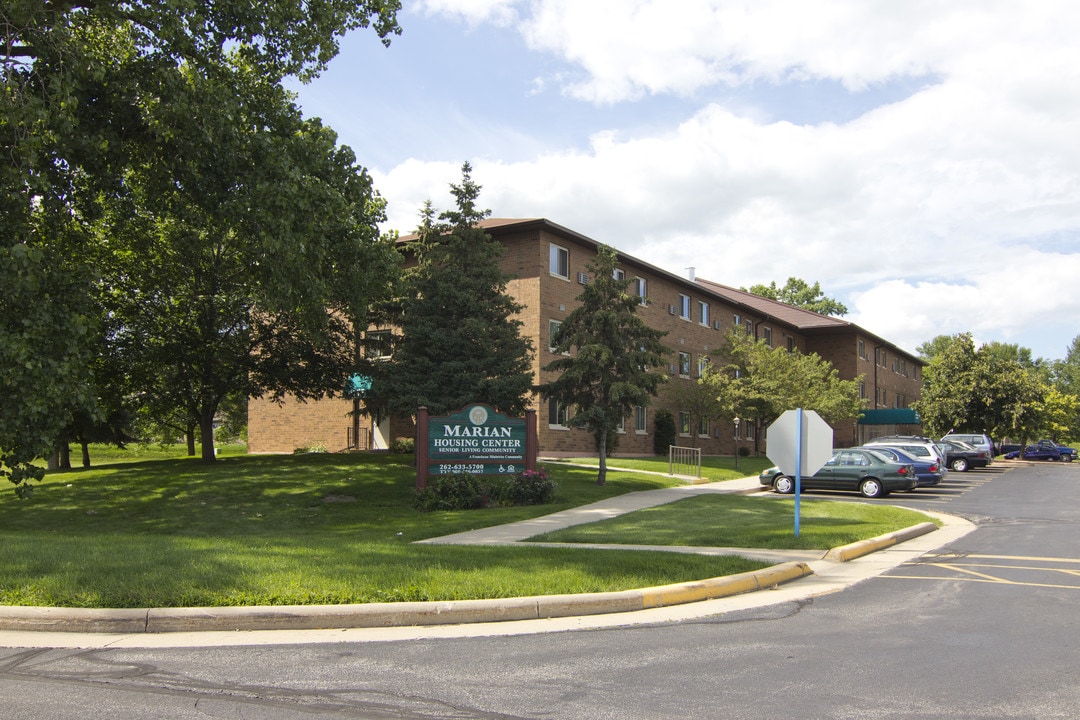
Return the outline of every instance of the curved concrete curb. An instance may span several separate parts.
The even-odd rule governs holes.
[[[152,633],[235,630],[291,630],[367,628],[454,624],[559,618],[635,611],[723,597],[769,588],[814,573],[809,566],[801,562],[787,562],[761,570],[705,580],[617,592],[438,602],[415,602],[329,606],[289,606],[135,609],[73,609],[13,606],[0,608],[0,630],[99,633]]]
[[[834,548],[824,555],[824,559],[840,562],[845,562],[931,532],[938,528],[934,523],[926,522],[892,533]]]

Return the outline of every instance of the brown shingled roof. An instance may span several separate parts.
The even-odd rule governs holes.
[[[830,328],[853,327],[852,323],[834,317],[828,316],[760,296],[711,281],[697,278],[696,282],[704,288],[730,301],[749,308],[755,312],[780,321],[801,329],[816,328]]]

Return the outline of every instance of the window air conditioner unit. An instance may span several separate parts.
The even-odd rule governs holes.
[[[669,305],[669,314],[674,315],[678,314],[677,313],[677,307],[674,305]]]
[[[577,272],[577,279],[578,283],[583,285],[587,285],[589,281],[589,277],[587,273],[581,272]]]
[[[713,323],[713,327],[716,331],[721,329],[721,324],[720,320],[714,320]]]

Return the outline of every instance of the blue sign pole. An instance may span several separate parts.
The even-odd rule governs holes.
[[[795,499],[794,532],[795,537],[799,537],[800,533],[800,507],[801,485],[801,478],[803,463],[802,457],[803,445],[803,408],[797,408],[796,413],[795,438],[796,438],[795,457],[795,463],[796,467],[795,476]]]

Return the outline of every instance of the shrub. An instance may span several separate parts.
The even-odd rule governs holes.
[[[476,475],[464,473],[432,477],[424,489],[416,492],[415,507],[422,512],[473,509],[484,507],[490,489]]]
[[[534,471],[526,470],[514,475],[509,487],[509,502],[514,505],[536,505],[549,503],[554,501],[558,485],[548,475],[545,468],[541,467]]]
[[[749,447],[743,446],[738,447],[738,454],[742,457],[746,457],[750,455],[751,451]]]
[[[676,427],[674,418],[671,412],[664,410],[658,410],[654,419],[654,454],[666,457],[669,453],[669,446],[676,444]]]
[[[415,451],[415,439],[411,437],[397,437],[392,440],[390,444],[390,451],[395,454],[413,454]]]

